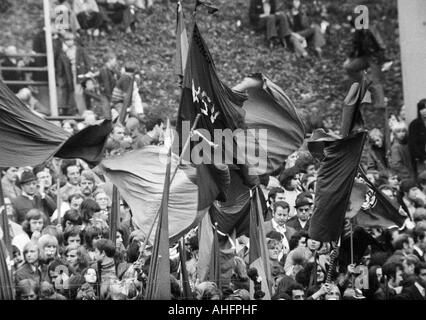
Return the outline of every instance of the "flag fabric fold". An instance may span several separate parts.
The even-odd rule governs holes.
[[[168,206],[168,202],[170,189],[171,159],[171,149],[170,147],[167,156],[167,160],[163,191],[161,203],[159,219],[155,236],[150,263],[147,283],[146,300],[170,300],[171,296],[170,273],[169,246]]]
[[[42,163],[54,155],[64,143],[71,135],[61,128],[40,117],[35,114],[19,100],[7,86],[0,79],[0,167],[7,167],[11,166],[18,167],[30,166]]]
[[[0,79],[0,167],[7,167],[12,166],[16,167],[33,166],[42,163],[46,161],[54,156],[62,158],[79,158],[94,166],[98,164],[102,158],[104,145],[107,138],[112,129],[111,120],[104,120],[99,124],[89,126],[72,136],[68,132],[46,120],[36,115],[20,101],[6,86]]]
[[[105,145],[109,135],[112,130],[112,121],[108,119],[100,121],[96,124],[88,126],[69,138],[60,148],[55,154],[56,157],[66,159],[79,158],[87,162],[90,166],[94,167],[100,163],[104,155]]]
[[[312,239],[323,242],[338,241],[341,235],[343,229],[344,221],[352,188],[357,171],[366,134],[364,131],[336,141],[326,141],[324,151],[325,157],[320,166],[318,174],[316,189],[316,195],[314,205],[314,210],[309,230],[309,235]]]
[[[208,131],[211,140],[214,138],[214,129],[229,129],[233,131],[238,128],[244,128],[244,112],[242,105],[247,96],[235,92],[222,83],[217,74],[212,57],[204,40],[201,35],[196,23],[194,22],[185,70],[182,89],[182,93],[178,112],[177,125],[177,131],[180,137],[179,141],[185,141],[189,133],[183,132],[183,121],[190,121],[190,128],[193,124],[197,115],[202,114],[195,129],[204,129]],[[224,148],[223,152],[233,151],[228,148]]]
[[[405,221],[408,217],[406,213],[402,210],[401,206],[393,202],[380,191],[374,185],[365,175],[361,170],[360,174],[369,189],[366,194],[366,198],[358,214],[354,218],[354,224],[363,227],[368,227],[387,228],[391,226],[403,227]]]
[[[125,154],[121,156],[104,159],[99,166],[109,180],[117,187],[120,194],[129,205],[133,214],[133,221],[137,227],[147,234],[160,207],[163,190],[163,184],[165,173],[165,168],[159,164],[166,162],[166,150],[160,146],[148,146]],[[171,239],[176,239],[198,223],[221,191],[226,190],[229,184],[229,173],[227,167],[216,167],[216,170],[223,170],[214,179],[209,170],[203,170],[193,165],[180,165],[175,176],[170,188],[170,195],[168,203],[169,227],[169,232]],[[179,162],[177,155],[172,154],[171,166],[173,171]],[[153,240],[152,234],[149,241]]]
[[[243,106],[245,113],[245,121],[249,134],[251,129],[267,129],[267,135],[266,146],[264,141],[258,148],[264,148],[268,158],[267,170],[266,173],[270,174],[279,169],[289,155],[300,148],[303,143],[305,132],[304,124],[300,117],[294,104],[281,88],[263,74],[257,73],[247,77],[239,84],[232,89],[236,91],[245,91],[248,97]],[[253,148],[255,144],[247,144],[247,156],[253,156],[257,154]],[[248,158],[248,163],[256,163],[255,159]],[[266,172],[259,172],[260,175]]]

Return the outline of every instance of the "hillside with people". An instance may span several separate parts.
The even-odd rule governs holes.
[[[198,9],[197,22],[213,56],[216,67],[223,82],[231,87],[243,80],[244,76],[257,72],[261,72],[282,87],[305,116],[320,117],[328,127],[339,130],[342,104],[348,88],[348,79],[342,66],[350,49],[351,27],[347,19],[357,5],[357,1],[347,1],[343,4],[337,0],[313,1],[317,6],[316,19],[325,19],[329,24],[325,37],[326,41],[321,61],[312,56],[305,59],[299,58],[287,48],[277,47],[272,49],[265,44],[265,36],[260,32],[255,32],[248,20],[249,0],[217,0],[212,3],[220,10],[211,16],[205,9]],[[137,10],[137,25],[134,32],[127,33],[114,25],[109,34],[95,38],[83,37],[82,41],[95,67],[100,68],[103,62],[103,56],[111,49],[117,54],[119,64],[133,60],[141,71],[141,84],[139,88],[144,105],[164,116],[175,118],[180,95],[179,83],[174,71],[176,12],[176,4],[172,1],[155,1],[151,10]],[[398,113],[402,103],[402,88],[399,49],[396,1],[363,1],[368,8],[371,21],[378,23],[384,39],[388,57],[394,62],[390,70],[385,73],[385,93],[391,113]],[[33,36],[38,24],[43,24],[43,10],[41,1],[33,0],[27,0],[13,3],[11,7],[0,13],[0,48],[14,43],[19,50],[30,50]],[[371,128],[375,126],[383,127],[384,121],[383,110],[367,107],[364,111],[367,127]],[[189,26],[193,8],[193,1],[183,1],[186,22]]]

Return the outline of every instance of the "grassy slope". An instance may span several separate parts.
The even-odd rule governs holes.
[[[214,2],[220,9],[219,15],[209,16],[203,9],[198,15],[198,23],[212,53],[221,79],[230,86],[236,85],[245,75],[255,72],[262,72],[282,87],[300,108],[310,112],[314,107],[319,110],[320,114],[331,118],[337,128],[339,126],[341,105],[346,90],[345,75],[341,65],[346,58],[349,42],[349,29],[344,23],[347,13],[351,12],[357,3],[353,0],[342,1],[336,0],[323,0],[329,9],[331,26],[322,62],[313,64],[307,61],[297,61],[291,53],[283,49],[270,50],[265,47],[263,35],[255,34],[248,25],[247,13],[249,4],[249,0],[215,0]],[[173,60],[175,52],[175,4],[170,4],[168,8],[155,3],[154,14],[139,13],[139,24],[136,36],[127,36],[117,30],[108,38],[87,43],[90,54],[98,67],[101,63],[103,54],[110,48],[117,53],[121,61],[134,60],[140,67],[143,74],[142,98],[149,106],[173,117],[176,112],[179,96],[176,78],[173,73]],[[381,26],[386,30],[383,34],[391,58],[396,61],[391,71],[386,74],[385,91],[390,100],[390,109],[397,110],[402,103],[402,90],[397,23],[396,0],[367,0],[362,3],[368,5],[370,12],[382,19]],[[36,23],[42,16],[42,2],[38,0],[25,0],[14,3],[14,7],[6,13],[0,15],[0,46],[13,43],[22,48],[31,46],[31,39]],[[376,110],[365,110],[367,127],[382,126],[383,114]],[[193,1],[184,0],[186,18],[190,16],[188,8],[192,6]],[[238,27],[236,21],[242,20],[242,26]]]

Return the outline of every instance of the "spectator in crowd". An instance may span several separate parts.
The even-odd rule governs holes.
[[[400,200],[399,202],[403,209],[412,217],[415,212],[417,207],[425,205],[419,199],[417,195],[419,190],[417,185],[415,181],[411,179],[407,179],[402,181],[400,191],[400,197],[399,195]]]
[[[21,195],[21,190],[17,185],[18,179],[19,181],[18,173],[18,169],[15,167],[7,167],[2,170],[3,172],[3,177],[1,178],[1,182],[2,186],[3,196],[9,198],[9,199],[13,199]]]
[[[103,189],[100,189],[95,192],[93,196],[95,201],[96,201],[99,206],[100,210],[97,212],[100,212],[106,221],[108,218],[110,213],[111,205],[111,200]]]
[[[39,258],[40,254],[38,244],[30,240],[25,246],[23,250],[24,264],[15,272],[14,276],[14,280],[16,285],[21,281],[27,279],[34,281],[36,284],[40,284],[43,280],[48,280],[47,276],[47,271],[39,262]]]
[[[273,219],[265,222],[265,235],[272,231],[276,231],[283,236],[282,242],[283,246],[283,251],[286,255],[289,251],[289,245],[288,241],[291,237],[296,231],[292,228],[285,225],[288,220],[289,214],[289,203],[282,201],[277,201],[274,205]]]
[[[148,119],[146,122],[146,134],[140,137],[135,141],[135,145],[136,149],[139,149],[145,146],[150,145],[154,145],[159,144],[163,136],[164,124],[163,120],[160,118],[154,118],[152,119]]]
[[[394,134],[394,140],[391,147],[391,152],[389,162],[390,168],[395,172],[396,172],[401,179],[405,179],[414,178],[414,171],[412,163],[412,160],[408,144],[407,128],[406,128],[405,124],[400,122],[400,123],[394,125],[392,131]]]
[[[308,231],[310,223],[310,217],[312,214],[312,209],[313,201],[306,197],[302,193],[296,198],[296,202],[295,206],[297,214],[288,220],[286,224],[287,227],[290,227],[297,231],[303,230]]]
[[[23,222],[28,211],[34,208],[41,210],[44,214],[50,217],[56,209],[56,204],[54,200],[45,193],[41,194],[37,193],[37,179],[32,171],[24,171],[19,182],[19,186],[20,186],[22,190],[22,194],[12,200],[12,204],[14,209],[16,222],[21,223]]]
[[[9,67],[17,68],[24,67],[24,62],[17,59],[18,51],[15,46],[8,46],[4,51],[4,57],[0,67]],[[1,73],[3,80],[8,81],[21,81],[25,79],[23,72],[18,70],[2,70]],[[21,84],[8,84],[8,86],[12,92],[17,93],[25,86]]]
[[[81,177],[80,182],[79,184],[81,193],[87,198],[92,198],[93,192],[95,191],[96,187],[95,177],[94,173],[90,170],[83,170],[81,173]]]
[[[368,153],[368,160],[367,169],[373,169],[379,171],[385,171],[388,167],[385,147],[384,142],[384,138],[382,133],[379,129],[375,128],[369,132],[370,149]]]
[[[54,33],[64,34],[68,29],[74,33],[76,33],[80,28],[80,26],[75,13],[72,6],[73,2],[72,0],[57,0],[57,3],[53,9],[52,17],[53,23],[51,24]]]
[[[285,46],[285,42],[290,36],[291,32],[287,18],[282,12],[278,12],[276,6],[276,0],[250,0],[249,16],[250,22],[258,31],[265,29],[266,33],[266,39],[268,43],[268,46],[273,47],[279,45]]]
[[[280,183],[284,190],[285,194],[285,201],[289,204],[290,208],[290,217],[295,216],[295,204],[297,196],[301,193],[300,188],[300,182],[298,178],[299,174],[299,171],[297,167],[294,166],[284,170],[281,174],[279,178]]]
[[[426,294],[425,290],[426,286],[426,262],[419,262],[415,267],[415,274],[416,278],[412,284],[403,288],[401,294],[396,298],[399,300],[426,300]]]
[[[73,274],[81,274],[82,271],[89,266],[90,262],[90,258],[84,247],[80,245],[80,246],[76,244],[69,244],[66,248],[64,254],[66,258],[68,264],[71,269]]]
[[[37,282],[28,278],[24,278],[17,283],[16,288],[16,299],[19,300],[38,300],[39,296],[40,286]]]
[[[320,26],[310,23],[309,18],[307,14],[307,9],[305,5],[302,5],[300,0],[293,0],[289,15],[288,14],[290,26],[293,32],[291,34],[292,43],[297,54],[303,57],[309,56],[307,50],[306,52],[307,43],[312,45],[313,49],[317,56],[321,57],[322,53],[322,48],[325,44],[325,39]]]
[[[64,120],[62,123],[62,128],[66,131],[68,132],[72,135],[76,133],[77,133],[78,129],[77,126],[77,122],[74,120]]]
[[[417,118],[412,121],[409,126],[408,139],[408,143],[413,162],[414,168],[416,174],[421,172],[426,169],[425,163],[426,159],[426,127],[425,123],[426,119],[426,99],[421,99],[417,104]]]
[[[103,26],[105,22],[103,17],[101,13],[95,0],[73,0],[73,9],[78,21],[80,26],[82,30],[87,30],[89,35],[93,35],[95,37],[99,36],[100,30]]]
[[[285,201],[285,195],[284,190],[280,187],[274,187],[269,191],[268,196],[268,204],[269,204],[266,216],[263,221],[267,221],[272,219],[274,202],[275,203],[279,201]]]
[[[79,76],[87,74],[90,71],[91,63],[85,49],[75,42],[75,37],[73,33],[69,32],[65,32],[63,37],[64,37],[63,45],[58,57],[56,60],[56,65],[55,67],[60,99],[59,103],[61,115],[73,115],[77,113],[82,114],[85,109],[86,111],[85,101],[83,95],[83,90]]]
[[[66,178],[66,184],[60,188],[60,194],[63,201],[67,201],[71,195],[76,193],[80,193],[80,189],[81,171],[79,166],[75,160],[69,161],[63,161],[61,169],[62,173]]]
[[[64,241],[65,245],[79,245],[77,246],[83,245],[83,236],[81,228],[81,226],[77,225],[73,225],[66,228],[64,234]]]
[[[356,28],[353,34],[351,51],[350,51],[348,59],[345,61],[343,66],[351,79],[351,81],[361,83],[362,75],[362,71],[365,70],[370,69],[371,73],[371,79],[374,83],[369,87],[372,92],[373,104],[377,107],[383,108],[385,105],[385,99],[383,89],[383,83],[384,79],[383,72],[390,68],[393,62],[386,58],[385,51],[386,50],[384,42],[381,37],[376,26],[374,26],[370,18],[369,28]],[[355,23],[354,22],[351,18],[351,23]]]
[[[34,97],[30,89],[26,87],[21,89],[20,89],[18,93],[16,95],[22,102],[25,106],[29,108],[32,112],[42,118],[49,114],[46,112],[46,108]]]
[[[45,194],[44,193],[50,197],[56,204],[57,198],[57,197],[55,193],[52,189],[52,176],[50,172],[50,169],[43,164],[34,167],[33,170],[34,175],[37,177],[38,186],[39,190],[37,191],[41,194]]]
[[[118,80],[119,75],[116,69],[117,65],[117,56],[112,52],[108,52],[104,57],[105,64],[101,69],[99,75],[98,80],[100,88],[100,93],[107,97],[108,101],[111,101],[113,90]]]

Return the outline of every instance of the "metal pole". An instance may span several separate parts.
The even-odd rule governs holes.
[[[52,33],[50,21],[50,9],[49,0],[43,0],[45,26],[46,51],[47,57],[48,76],[49,96],[51,115],[54,116],[58,116],[58,108],[56,90],[56,85],[54,65],[53,45],[52,40]]]

